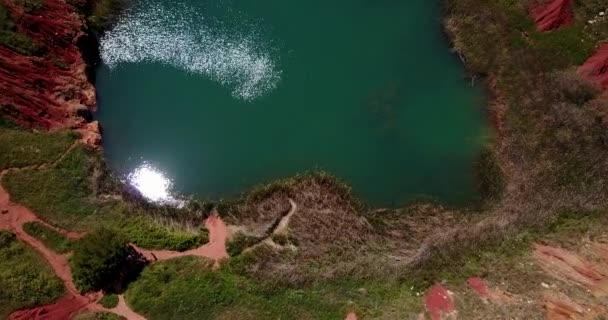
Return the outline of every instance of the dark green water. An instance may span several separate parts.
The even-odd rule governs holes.
[[[475,198],[473,165],[485,136],[482,93],[463,79],[464,70],[458,59],[449,54],[447,41],[441,33],[439,4],[426,0],[316,0],[302,1],[268,0],[264,1],[240,0],[213,1],[197,0],[169,6],[146,0],[136,7],[102,41],[103,64],[98,71],[99,119],[103,127],[105,155],[116,170],[125,176],[144,162],[165,173],[173,181],[175,192],[214,199],[235,197],[255,185],[320,167],[352,184],[356,194],[375,205],[399,205],[416,196],[429,195],[450,203],[463,203]]]

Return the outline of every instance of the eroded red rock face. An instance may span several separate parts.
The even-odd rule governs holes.
[[[571,23],[573,19],[573,4],[572,0],[549,0],[536,5],[531,8],[530,12],[535,22],[538,31],[543,32],[553,30]]]
[[[1,0],[8,7],[20,33],[27,35],[42,53],[37,56],[27,56],[0,45],[0,104],[19,124],[50,129],[82,126],[86,122],[84,117],[96,107],[95,89],[86,76],[86,64],[76,42],[83,34],[84,26],[83,17],[75,6],[83,4],[84,0],[67,1],[57,0],[44,0],[42,6],[32,12],[26,12],[17,0]]]
[[[608,89],[608,44],[605,44],[599,48],[583,65],[578,68],[577,72],[584,77],[590,81],[596,84],[604,89]]]

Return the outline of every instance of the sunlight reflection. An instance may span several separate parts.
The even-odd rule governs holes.
[[[153,202],[174,205],[180,207],[184,205],[184,201],[176,198],[172,195],[171,191],[173,184],[171,180],[167,177],[165,173],[154,167],[148,163],[145,162],[128,174],[127,179],[129,184],[136,188],[143,196]]]

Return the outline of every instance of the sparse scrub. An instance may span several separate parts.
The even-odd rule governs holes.
[[[107,28],[111,22],[112,17],[116,15],[121,8],[126,5],[126,0],[93,0],[92,3],[92,11],[88,17],[88,24],[91,29],[96,32],[100,32]]]
[[[482,150],[475,165],[476,180],[478,184],[477,188],[480,199],[484,202],[485,205],[498,200],[501,195],[504,188],[504,183],[503,173],[491,148],[487,148]]]
[[[250,247],[259,242],[261,238],[253,236],[246,235],[242,233],[237,233],[227,244],[227,250],[229,255],[233,257],[238,255],[242,253],[246,249]]]
[[[0,289],[0,318],[6,319],[11,312],[19,309],[49,303],[60,298],[64,292],[64,288],[60,280],[55,276],[50,268],[41,257],[36,254],[32,249],[21,243],[16,239],[15,235],[9,232],[0,230]]]
[[[71,240],[67,238],[60,233],[40,223],[36,222],[29,222],[22,225],[25,232],[43,242],[45,246],[56,252],[61,254],[69,252],[71,249]]]

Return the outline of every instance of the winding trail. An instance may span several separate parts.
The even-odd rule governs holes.
[[[136,250],[145,256],[148,260],[153,262],[191,255],[208,258],[214,260],[215,266],[219,266],[219,261],[229,258],[226,247],[226,243],[229,238],[229,232],[227,227],[218,214],[215,209],[210,216],[206,219],[205,226],[209,233],[209,242],[197,248],[189,250],[183,252],[167,250],[149,250],[140,248],[133,244],[131,244]]]
[[[285,233],[290,221],[291,217],[293,216],[297,209],[297,205],[291,198],[287,200],[289,200],[291,207],[288,213],[281,218],[277,226],[271,232],[271,234],[280,234]]]
[[[290,210],[276,221],[271,226],[266,232],[264,236],[256,243],[244,249],[243,248],[243,252],[249,252],[262,245],[267,245],[271,247],[279,250],[283,248],[283,246],[276,243],[272,238],[273,235],[285,234],[291,218],[294,215],[298,208],[296,203],[289,197],[290,206]]]
[[[14,233],[17,239],[32,247],[46,260],[53,271],[63,282],[67,292],[64,297],[53,303],[32,308],[16,311],[9,315],[9,320],[64,320],[83,310],[100,311],[109,311],[126,317],[130,320],[146,320],[130,309],[121,297],[122,303],[112,310],[105,309],[98,303],[102,296],[101,292],[82,294],[78,291],[72,279],[72,274],[68,259],[70,254],[59,254],[47,248],[42,242],[26,233],[23,228],[24,223],[37,222],[56,231],[70,239],[80,239],[85,233],[64,230],[51,225],[39,219],[34,212],[24,206],[11,202],[9,193],[4,188],[1,182],[3,177],[9,172],[30,169],[41,169],[55,165],[63,159],[79,142],[74,142],[62,155],[52,162],[16,168],[8,168],[0,171],[0,229],[8,230]]]

